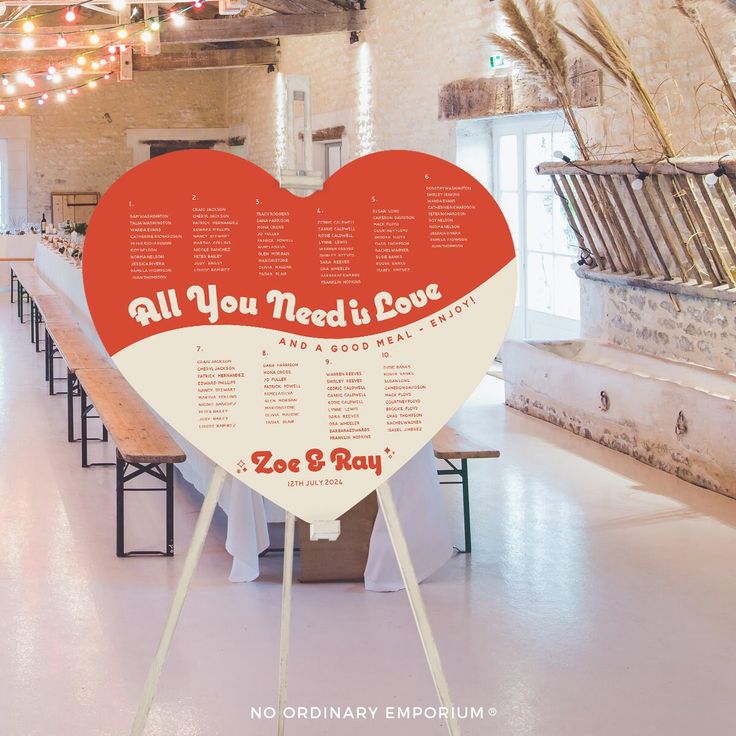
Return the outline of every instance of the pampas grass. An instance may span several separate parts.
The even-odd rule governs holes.
[[[725,107],[732,116],[736,117],[736,93],[723,66],[718,52],[715,48],[708,32],[704,25],[699,12],[691,0],[674,0],[674,8],[690,22],[703,45],[716,69],[722,85],[721,92]]]
[[[666,157],[674,157],[676,153],[668,130],[658,112],[653,98],[642,81],[635,67],[630,53],[626,45],[613,28],[607,18],[592,0],[572,0],[578,10],[580,23],[593,41],[588,41],[565,26],[558,23],[560,30],[588,55],[621,86],[626,89],[642,111]]]
[[[501,0],[500,9],[511,31],[510,37],[493,34],[488,37],[493,44],[519,65],[522,70],[540,84],[548,94],[556,98],[568,124],[574,135],[582,158],[588,160],[592,157],[573,109],[573,94],[569,76],[567,53],[556,23],[556,10],[552,0],[520,0],[519,4],[514,0]],[[524,7],[525,12],[521,11],[520,4]]]

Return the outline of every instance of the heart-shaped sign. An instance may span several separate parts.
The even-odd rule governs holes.
[[[511,315],[516,285],[514,250],[508,227],[494,200],[476,180],[452,164],[426,154],[398,151],[371,154],[347,165],[328,180],[323,190],[305,198],[292,195],[260,168],[232,155],[209,151],[185,151],[164,156],[134,167],[110,188],[95,210],[86,240],[83,272],[87,300],[97,331],[117,367],[143,398],[175,429],[213,461],[262,494],[307,521],[334,520],[391,476],[443,426],[481,379],[499,347]]]

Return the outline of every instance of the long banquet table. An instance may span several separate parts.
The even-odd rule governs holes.
[[[390,480],[405,535],[419,580],[426,579],[446,563],[452,555],[452,542],[431,445],[427,445],[399,471]],[[234,558],[229,580],[236,582],[254,581],[259,575],[259,554],[269,547],[268,521],[283,520],[283,512],[246,485],[229,475],[219,504],[228,516],[226,550]],[[82,269],[41,242],[35,247],[35,266],[44,279],[58,292],[66,298],[77,314],[82,328],[104,351],[91,319],[84,292]],[[380,509],[371,537],[365,576],[365,588],[376,591],[394,591],[404,587],[383,516]],[[177,466],[183,477],[203,494],[207,487],[215,464],[169,426],[172,433],[187,454],[187,461]]]

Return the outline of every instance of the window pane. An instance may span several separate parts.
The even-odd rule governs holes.
[[[529,193],[527,197],[526,225],[527,231],[527,248],[531,251],[548,251],[552,253],[555,249],[553,219],[553,193]]]
[[[554,277],[554,298],[555,304],[554,313],[559,316],[580,320],[580,291],[579,280],[573,268],[576,259],[559,256],[555,256],[554,261],[555,272]]]
[[[499,189],[502,191],[514,191],[518,190],[518,167],[517,144],[517,136],[514,134],[500,136],[498,149],[499,155],[498,167],[499,177]]]
[[[555,132],[553,135],[553,147],[552,152],[559,151],[573,159],[575,159],[579,157],[578,147],[574,135],[570,132]]]
[[[499,205],[508,223],[514,242],[518,257],[520,252],[519,229],[519,194],[512,192],[501,192],[499,201]]]
[[[553,199],[553,224],[555,236],[554,240],[555,244],[555,252],[565,255],[577,257],[578,251],[578,242],[569,224],[562,201],[556,194]]]
[[[536,166],[541,163],[552,160],[553,156],[552,133],[534,133],[526,136],[526,144],[527,190],[543,191],[552,190],[551,179],[547,176],[538,175],[535,170]]]
[[[529,309],[552,314],[554,306],[553,284],[554,274],[554,257],[550,255],[537,253],[528,253],[527,258],[527,305]]]

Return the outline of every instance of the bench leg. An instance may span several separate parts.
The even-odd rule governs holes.
[[[80,400],[81,454],[83,468],[98,467],[109,467],[117,464],[113,462],[94,462],[90,463],[88,459],[88,450],[89,442],[94,441],[108,442],[108,433],[106,428],[103,424],[101,437],[89,437],[88,428],[88,419],[99,419],[99,416],[92,414],[94,407],[88,400],[88,397],[81,383],[76,380],[78,393]]]
[[[469,482],[468,469],[468,463],[467,459],[462,459],[461,469],[460,473],[462,481],[463,502],[464,524],[465,548],[463,553],[470,553],[472,549],[471,520],[470,511]]]
[[[35,301],[31,298],[29,306],[29,313],[30,335],[30,340],[31,344],[35,344],[35,336],[36,314],[36,308]]]
[[[165,556],[169,557],[174,555],[174,497],[173,464],[168,462],[165,466],[154,464],[143,465],[127,462],[116,452],[117,461],[116,466],[116,556],[121,557],[144,556]],[[126,491],[132,492],[137,491],[147,492],[166,491],[166,547],[164,551],[125,551],[125,495]],[[149,477],[164,483],[162,487],[140,487],[126,488],[126,482],[141,476]]]
[[[76,376],[67,369],[67,422],[68,442],[72,443],[76,441],[74,429],[74,399],[77,392],[78,385],[76,380]]]
[[[116,468],[116,555],[119,557],[125,557],[124,530],[124,515],[125,471],[126,463],[118,453],[116,453],[117,457]]]
[[[43,321],[40,311],[34,303],[35,313],[35,318],[34,322],[35,326],[35,348],[37,353],[41,351],[41,325]]]
[[[48,361],[48,369],[49,395],[55,395],[54,357],[55,345],[47,330],[46,333],[46,344],[47,346],[46,353]]]
[[[11,304],[15,302],[15,286],[16,278],[14,270],[12,266],[10,268],[10,298]]]
[[[44,349],[45,375],[45,379],[48,383],[49,379],[49,364],[51,356],[50,351],[50,347],[51,341],[47,330],[45,330]]]

